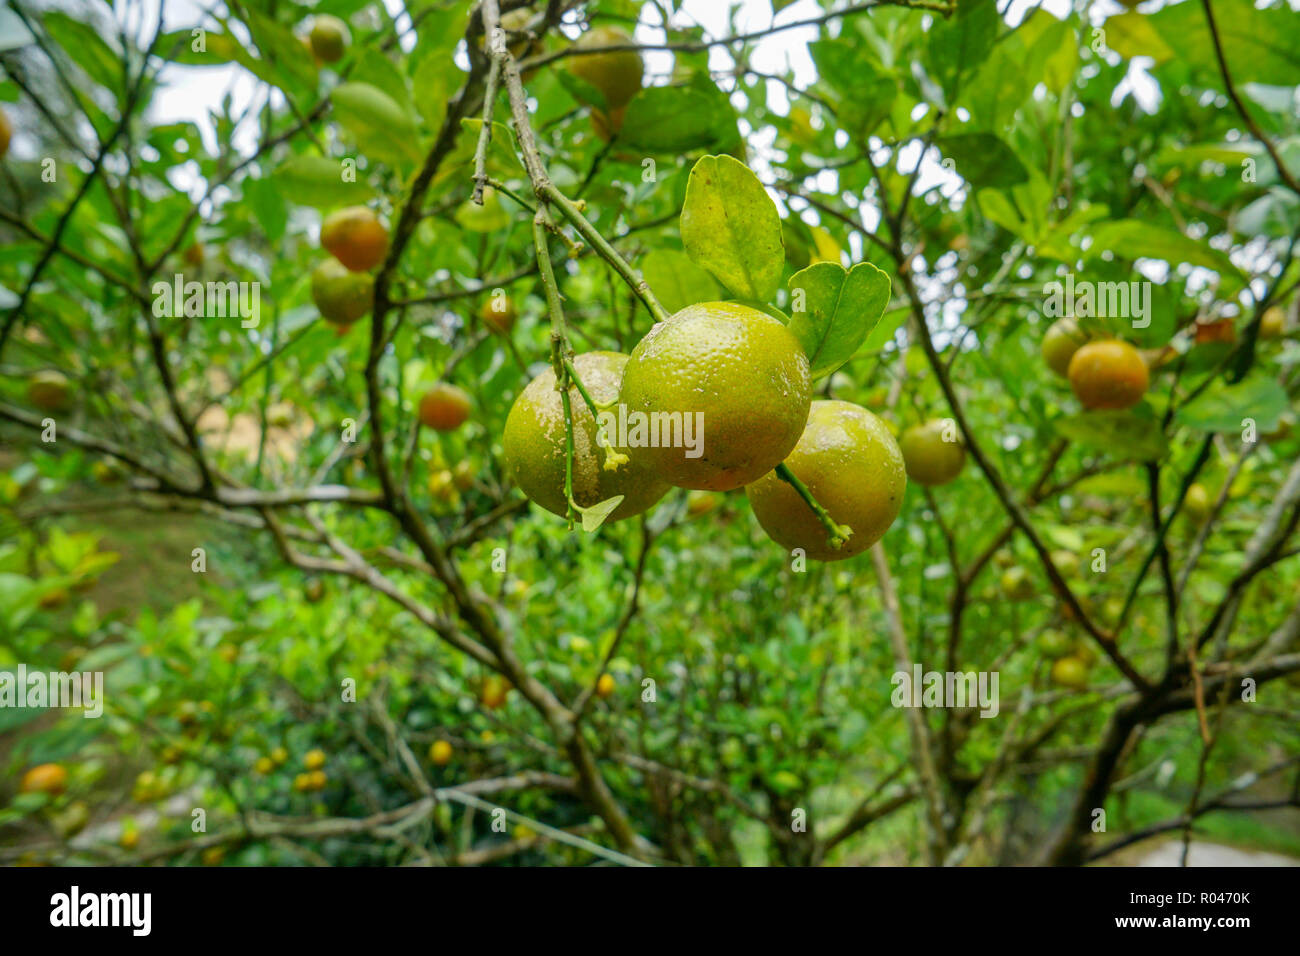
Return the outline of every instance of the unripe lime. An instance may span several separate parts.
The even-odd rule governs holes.
[[[902,435],[899,444],[906,465],[907,477],[923,485],[932,486],[943,485],[955,479],[964,466],[965,450],[953,421],[942,419],[931,419],[921,424],[910,427]]]
[[[1035,586],[1033,580],[1025,569],[1019,566],[1013,566],[1005,571],[1000,578],[1000,585],[1003,592],[1010,600],[1025,600],[1034,596],[1035,592]]]
[[[1087,338],[1072,317],[1060,318],[1048,328],[1041,343],[1041,352],[1046,363],[1055,374],[1063,378],[1067,376],[1070,362],[1074,354],[1082,345],[1086,344]]]
[[[350,272],[338,259],[329,258],[316,267],[311,276],[311,295],[323,318],[336,325],[347,325],[367,315],[373,307],[373,278],[370,274]]]
[[[1044,631],[1039,635],[1037,643],[1040,652],[1046,657],[1053,659],[1064,657],[1070,653],[1072,643],[1068,635],[1058,630],[1050,629]]]
[[[512,330],[517,318],[517,311],[514,303],[508,296],[493,296],[482,304],[479,311],[479,318],[490,331],[502,335],[508,335]]]
[[[1086,688],[1088,681],[1088,672],[1086,664],[1076,657],[1066,656],[1060,658],[1053,663],[1051,670],[1051,681],[1059,686],[1080,690]]]
[[[595,88],[603,95],[607,108],[616,109],[625,106],[642,87],[644,67],[639,51],[627,50],[570,57],[569,71]],[[575,44],[575,48],[582,50],[609,46],[631,44],[633,38],[623,30],[613,27],[596,27],[583,34]]]
[[[1283,336],[1285,329],[1285,310],[1280,306],[1271,306],[1266,310],[1261,318],[1257,336],[1262,339],[1275,339]]]
[[[771,471],[745,488],[757,520],[772,539],[787,549],[802,548],[810,559],[825,561],[843,560],[861,553],[879,540],[900,513],[906,486],[904,457],[882,420],[859,406],[840,401],[814,401],[803,434],[784,462],[837,524],[851,528],[852,535],[838,550],[830,546],[827,529],[794,487]]]
[[[1208,491],[1201,483],[1197,482],[1188,487],[1184,500],[1183,506],[1189,518],[1198,523],[1205,520],[1209,515],[1212,508],[1212,502]]]
[[[568,509],[565,495],[566,433],[562,401],[552,368],[533,379],[516,398],[507,418],[502,440],[507,474],[529,499],[554,514],[565,516]],[[616,428],[610,428],[605,435],[610,447],[603,445],[598,424],[575,385],[569,391],[573,436],[572,486],[575,503],[584,508],[619,495],[625,498],[606,520],[616,521],[644,512],[661,499],[668,489],[651,468],[644,448],[617,448]],[[629,358],[617,352],[589,352],[575,357],[572,363],[579,379],[596,404],[614,401]]]
[[[644,448],[647,460],[662,480],[677,486],[702,490],[725,491],[751,483],[776,467],[795,447],[807,421],[813,389],[808,359],[794,336],[779,320],[754,308],[733,302],[708,302],[689,306],[654,326],[637,345],[626,363],[620,397],[630,415],[644,420],[658,437],[658,446]],[[688,427],[693,441],[686,441]]]
[[[350,41],[350,32],[345,22],[332,15],[322,14],[314,17],[309,37],[310,46],[316,57],[323,62],[334,63],[341,59]]]

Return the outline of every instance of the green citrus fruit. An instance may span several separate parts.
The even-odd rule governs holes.
[[[1075,656],[1064,656],[1054,661],[1051,670],[1051,681],[1059,686],[1080,690],[1086,688],[1088,681],[1088,672],[1086,664]]]
[[[1045,630],[1039,636],[1037,642],[1040,651],[1046,658],[1055,659],[1064,657],[1070,653],[1072,643],[1069,636],[1058,630]]]
[[[320,234],[321,245],[352,272],[364,272],[379,264],[383,260],[388,248],[388,231],[373,211],[364,206],[353,206],[337,210],[329,214],[323,221]]]
[[[635,347],[625,369],[620,397],[629,415],[649,423],[651,434],[658,434],[658,446],[643,449],[655,472],[671,485],[702,490],[725,491],[753,482],[782,462],[798,442],[808,418],[811,401],[810,365],[794,335],[777,319],[749,306],[728,302],[711,302],[688,306],[652,328]],[[692,429],[693,442],[685,442],[686,428]]]
[[[493,296],[482,304],[479,311],[479,318],[490,331],[502,335],[509,335],[518,317],[517,309],[512,299],[505,296]]]
[[[489,709],[497,709],[503,706],[511,689],[511,684],[503,678],[496,675],[490,675],[485,679],[481,688],[480,699],[482,704]]]
[[[311,276],[311,291],[312,297],[323,318],[334,324],[346,326],[368,314],[373,306],[373,277],[364,273],[354,273],[336,259],[329,258],[316,267]]]
[[[1188,487],[1184,500],[1183,506],[1189,518],[1197,522],[1203,521],[1208,517],[1212,507],[1212,502],[1208,491],[1202,483],[1197,482]]]
[[[1080,559],[1073,551],[1061,549],[1052,551],[1050,555],[1052,563],[1065,579],[1079,577]]]
[[[1007,598],[1014,600],[1025,600],[1034,596],[1035,588],[1033,580],[1025,569],[1019,566],[1013,566],[1005,571],[1000,578],[1000,587]]]
[[[1073,318],[1066,317],[1058,320],[1049,327],[1044,335],[1041,345],[1041,351],[1044,359],[1054,373],[1063,378],[1067,376],[1070,361],[1077,350],[1086,343],[1087,339]]]
[[[949,429],[949,419],[931,419],[921,424],[910,427],[902,435],[899,445],[904,458],[908,477],[925,486],[936,486],[945,484],[957,477],[963,467],[965,459],[965,450],[954,423]]]
[[[1282,338],[1282,333],[1286,332],[1287,318],[1287,312],[1280,306],[1269,306],[1260,318],[1260,338]],[[0,151],[1,156],[4,151]]]
[[[639,52],[629,50],[570,57],[569,71],[596,89],[603,95],[608,108],[615,109],[625,106],[642,87],[644,66]],[[613,27],[596,27],[584,33],[574,46],[579,50],[633,43],[632,37],[621,29]]]
[[[1149,370],[1139,351],[1128,343],[1118,340],[1107,340],[1089,343],[1079,348],[1070,361],[1068,376],[1073,391],[1085,408],[1118,410],[1130,408],[1141,400],[1149,385]]]
[[[350,41],[350,33],[346,24],[340,18],[330,15],[316,15],[313,20],[309,36],[310,47],[315,56],[323,62],[332,63],[341,59]]]
[[[531,381],[515,400],[504,427],[503,444],[507,474],[529,499],[556,515],[566,516],[568,509],[564,491],[566,467],[566,430],[561,396],[556,387],[554,371],[549,369]],[[575,385],[569,389],[574,445],[572,476],[574,501],[585,508],[620,494],[625,498],[606,520],[615,521],[644,512],[662,498],[669,488],[652,471],[642,448],[614,448],[615,456],[601,443],[597,423]],[[597,404],[614,401],[629,357],[620,353],[603,351],[578,355],[572,362],[580,382]],[[607,435],[611,445],[616,444],[617,434]]]
[[[899,515],[906,485],[905,468],[901,452],[883,421],[862,407],[841,401],[813,401],[802,437],[784,462],[837,524],[849,526],[853,534],[839,550],[829,546],[827,529],[794,487],[770,471],[745,488],[757,519],[771,539],[788,549],[802,548],[811,559],[829,561],[851,558],[876,543]]]

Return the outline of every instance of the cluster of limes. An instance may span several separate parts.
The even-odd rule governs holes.
[[[1056,375],[1067,378],[1074,393],[1085,408],[1091,410],[1123,410],[1136,405],[1147,391],[1150,377],[1149,363],[1143,353],[1131,344],[1115,338],[1092,339],[1073,317],[1057,319],[1048,329],[1040,343],[1044,361]],[[1219,342],[1231,343],[1237,335],[1232,319],[1197,322],[1193,334],[1195,344],[1203,345]],[[1258,337],[1264,340],[1277,339],[1285,334],[1285,310],[1280,306],[1272,306],[1259,318]]]
[[[1091,410],[1121,410],[1129,408],[1140,402],[1150,384],[1148,364],[1139,350],[1128,342],[1113,338],[1091,340],[1075,319],[1067,317],[1058,320],[1049,327],[1042,340],[1041,349],[1045,362],[1055,374],[1067,378],[1074,393],[1085,408]]]
[[[311,295],[323,318],[343,331],[370,312],[373,306],[374,278],[368,272],[382,261],[388,250],[388,230],[373,211],[363,206],[353,206],[333,211],[324,220],[320,232],[321,244],[332,255],[314,269],[311,278]]]
[[[756,308],[732,302],[709,302],[689,306],[654,326],[630,353],[592,352],[576,356],[570,364],[586,395],[572,383],[567,397],[573,433],[572,500],[581,509],[621,495],[622,499],[607,520],[619,520],[647,511],[672,487],[719,492],[745,487],[761,526],[777,543],[823,561],[851,557],[878,541],[899,513],[906,482],[904,457],[885,423],[864,408],[842,401],[813,401],[809,362],[795,337],[781,322]],[[509,412],[502,441],[508,475],[533,502],[558,515],[568,514],[569,499],[565,492],[567,445],[564,402],[551,369],[529,382]],[[827,528],[793,485],[772,472],[782,461],[837,523],[853,529],[848,542],[838,549],[830,546]],[[629,427],[625,448],[606,426],[619,417],[643,429],[639,440]],[[697,422],[703,426],[696,446],[685,430]],[[587,401],[611,417],[598,422]]]

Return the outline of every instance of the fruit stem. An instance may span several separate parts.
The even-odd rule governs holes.
[[[572,412],[569,394],[569,364],[565,357],[568,347],[566,325],[558,288],[549,251],[546,224],[548,218],[543,207],[539,208],[533,218],[533,237],[540,276],[543,282],[551,321],[551,360],[563,407],[566,433],[565,494],[571,508],[575,506],[572,497],[572,475],[574,448]],[[572,527],[572,514],[570,514],[570,527]]]
[[[563,364],[569,379],[577,389],[592,413],[593,417],[597,417],[602,409],[610,406],[601,406],[596,403],[579,378],[575,369],[569,360],[564,359]]]
[[[835,522],[825,508],[818,503],[810,491],[794,474],[783,461],[776,466],[775,471],[778,477],[790,484],[815,513],[827,531],[830,546],[836,550],[844,546],[853,533],[851,528]]]
[[[670,316],[654,295],[648,284],[595,228],[589,222],[575,203],[568,199],[553,183],[547,182],[543,187],[543,193],[575,227],[582,236],[615,270],[641,300],[657,323],[666,321]]]

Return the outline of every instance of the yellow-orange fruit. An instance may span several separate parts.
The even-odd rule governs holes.
[[[439,383],[427,391],[420,399],[418,409],[418,417],[422,424],[438,431],[449,431],[457,429],[468,419],[471,406],[470,396],[463,390],[447,383]]]
[[[625,106],[643,86],[644,64],[638,51],[627,50],[570,57],[569,69],[572,74],[589,84],[601,93],[608,108],[612,110]],[[596,27],[583,34],[575,44],[575,48],[580,50],[630,44],[633,38],[622,29],[611,27]]]
[[[54,797],[61,794],[66,790],[68,779],[67,771],[62,765],[55,763],[46,763],[32,768],[25,773],[21,780],[19,789],[21,793],[44,793]]]
[[[1141,401],[1149,385],[1149,370],[1137,349],[1125,342],[1117,340],[1105,340],[1090,343],[1079,348],[1071,360],[1068,375],[1072,390],[1086,409],[1120,410],[1129,408]]]
[[[352,272],[364,272],[381,263],[388,249],[388,231],[372,210],[363,206],[353,206],[337,210],[329,214],[323,221],[320,236],[322,246]]]
[[[431,744],[429,752],[430,761],[437,766],[445,766],[451,761],[453,753],[453,749],[450,743],[445,740],[436,740]]]

